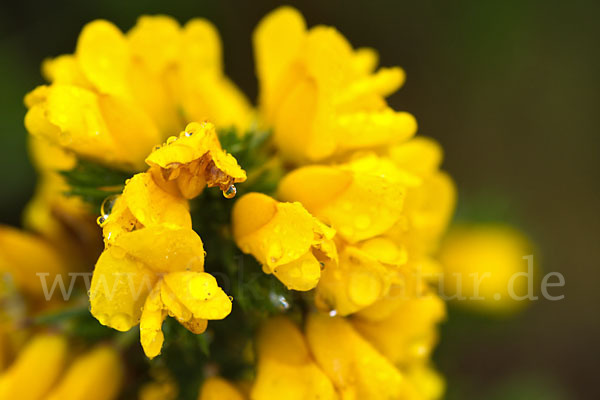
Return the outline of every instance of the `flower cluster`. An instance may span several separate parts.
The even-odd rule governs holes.
[[[32,155],[40,176],[39,187],[25,214],[26,225],[40,236],[28,248],[50,246],[42,256],[52,274],[84,270],[90,258],[97,258],[88,292],[91,314],[103,325],[125,333],[138,326],[144,352],[150,361],[150,379],[139,382],[141,399],[189,397],[184,382],[172,368],[173,362],[190,366],[192,376],[202,378],[198,399],[436,399],[443,395],[444,383],[428,359],[437,339],[437,324],[445,318],[445,306],[426,279],[441,269],[434,255],[454,209],[455,191],[452,180],[440,169],[442,150],[434,140],[415,135],[418,126],[410,113],[393,110],[384,99],[403,85],[404,73],[399,67],[377,69],[377,52],[367,48],[354,49],[335,28],[319,26],[308,29],[300,12],[285,6],[265,16],[253,34],[260,100],[256,111],[223,72],[221,47],[217,31],[207,20],[193,19],[183,26],[167,16],[144,16],[127,34],[102,19],[85,25],[73,53],[45,61],[42,70],[49,83],[33,90],[25,99]],[[35,339],[0,380],[0,393],[9,393],[34,373],[28,360],[48,346],[64,353],[62,338]],[[52,396],[73,390],[88,365],[108,351],[102,348],[75,362]],[[77,389],[88,394],[107,373],[121,376],[119,366],[89,374]],[[21,258],[17,262],[26,266],[15,277],[16,286],[32,291],[34,265]],[[27,238],[5,246],[18,254],[27,251]],[[26,234],[0,232],[0,241]],[[205,360],[187,356],[201,347]],[[99,216],[89,206],[103,200]],[[238,251],[251,256],[234,261]],[[257,299],[248,301],[247,292],[258,293]],[[41,398],[50,384],[31,398]],[[252,280],[236,282],[256,272]]]

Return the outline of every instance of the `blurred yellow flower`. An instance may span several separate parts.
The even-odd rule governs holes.
[[[414,117],[406,112],[396,112],[389,107],[384,98],[398,89],[404,81],[404,71],[397,67],[382,68],[374,73],[377,63],[377,53],[371,49],[354,49],[338,31],[331,27],[317,26],[307,30],[305,20],[298,11],[290,7],[282,7],[265,16],[254,31],[253,40],[260,94],[259,99],[262,122],[274,129],[274,140],[279,150],[284,157],[296,162],[313,162],[358,149],[376,147],[404,141],[415,134],[417,127]]]
[[[0,376],[0,398],[6,399],[15,398],[26,400],[41,399],[50,392],[51,388],[58,380],[65,366],[68,354],[67,341],[64,337],[56,335],[39,335],[32,339],[20,353],[15,361]]]
[[[87,353],[76,358],[56,386],[45,399],[50,400],[59,400],[63,399],[78,400],[108,400],[117,398],[118,395],[124,381],[124,366],[120,356],[114,348],[106,345],[100,345]]]
[[[39,274],[44,274],[49,281],[54,281],[55,276],[68,272],[68,261],[53,246],[40,236],[10,227],[0,225],[0,273],[11,280],[16,288],[28,295],[32,299],[39,301],[44,300],[44,293]]]
[[[452,229],[442,243],[440,250],[439,258],[444,268],[443,272],[444,294],[453,300],[456,305],[480,312],[495,314],[507,314],[519,311],[530,302],[517,300],[516,296],[520,297],[529,294],[529,281],[537,279],[535,270],[529,271],[527,256],[533,254],[533,246],[527,237],[521,232],[510,226],[499,224],[482,224],[478,225],[458,225]]]
[[[199,393],[198,400],[244,400],[244,397],[237,388],[223,378],[217,377],[210,377],[203,382]]]
[[[77,356],[66,370],[67,360],[73,358],[69,354],[69,343],[64,336],[49,334],[39,334],[30,340],[20,352],[11,366],[0,374],[0,398],[5,399],[42,400],[68,399],[77,400],[89,399],[98,400],[109,400],[117,398],[123,382],[123,364],[118,353],[112,347],[100,345],[82,355]]]

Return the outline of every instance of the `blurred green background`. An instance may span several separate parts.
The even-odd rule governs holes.
[[[419,132],[440,140],[446,152],[445,167],[458,183],[462,216],[474,208],[515,223],[531,235],[539,247],[537,257],[545,271],[560,271],[566,278],[565,299],[557,302],[539,301],[514,319],[493,319],[468,315],[453,309],[442,331],[442,341],[435,358],[448,380],[448,399],[543,399],[600,398],[599,370],[600,342],[599,248],[600,133],[600,2],[588,1],[370,1],[361,2],[341,1],[289,2],[303,12],[309,24],[333,24],[356,46],[370,46],[379,49],[383,66],[401,65],[409,75],[405,87],[389,99],[393,107],[412,112],[420,122]],[[22,208],[32,193],[35,176],[26,156],[23,95],[42,82],[39,69],[42,58],[72,52],[81,26],[92,19],[105,18],[128,30],[140,14],[168,13],[183,22],[195,16],[207,17],[219,27],[224,44],[226,72],[255,100],[257,91],[250,39],[251,31],[262,16],[281,3],[273,1],[105,1],[101,2],[24,0],[19,2],[2,2],[0,13],[0,176],[1,188],[0,222],[18,225]]]

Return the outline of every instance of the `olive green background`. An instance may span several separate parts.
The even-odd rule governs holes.
[[[449,382],[448,399],[547,399],[600,398],[598,357],[600,332],[598,283],[600,166],[598,161],[600,116],[600,30],[598,1],[371,1],[360,2],[342,1],[291,2],[304,13],[309,24],[335,25],[356,46],[369,46],[379,49],[383,66],[401,65],[409,76],[404,88],[389,99],[394,108],[410,111],[418,118],[420,133],[438,139],[446,150],[445,167],[455,178],[460,194],[459,217],[511,221],[529,233],[539,247],[535,256],[545,271],[560,271],[566,278],[565,299],[557,302],[540,301],[513,319],[494,319],[470,315],[451,309],[450,321],[444,325],[441,344],[435,356]],[[273,1],[100,1],[2,1],[0,14],[0,222],[18,225],[23,206],[31,195],[35,177],[26,155],[23,95],[42,82],[38,67],[44,57],[72,52],[82,24],[97,18],[108,18],[123,29],[130,29],[139,14],[169,13],[183,22],[195,16],[207,17],[218,26],[224,43],[226,72],[255,100],[257,90],[250,39],[252,29],[263,15],[280,3]]]

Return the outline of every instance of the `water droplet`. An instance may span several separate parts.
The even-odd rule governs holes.
[[[116,202],[116,201],[119,197],[119,195],[111,195],[104,199],[104,200],[101,205],[100,210],[101,218],[103,218],[103,223],[108,218],[112,211]]]
[[[185,131],[184,134],[185,137],[189,137],[193,135],[193,132],[191,132]]]
[[[99,216],[96,221],[99,226],[102,227],[106,221],[106,218],[102,216]]]
[[[290,306],[288,300],[282,295],[277,294],[273,292],[269,292],[269,298],[272,304],[276,306],[278,308],[282,310],[286,310],[290,308]]]
[[[174,136],[170,136],[165,143],[170,144],[178,140],[178,137]]]
[[[234,299],[233,296],[228,296],[228,298],[232,303]]]
[[[337,314],[337,310],[333,309],[335,310],[331,310],[329,313],[330,318],[331,317],[335,317]]]
[[[223,196],[228,199],[234,198],[237,192],[235,185],[230,185],[227,189],[223,191]]]

